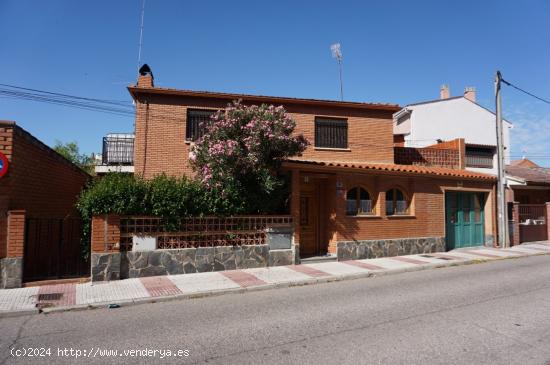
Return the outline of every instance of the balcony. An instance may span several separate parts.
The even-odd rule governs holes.
[[[424,148],[400,147],[394,147],[394,160],[396,164],[428,166],[441,167],[455,169],[460,169],[460,155],[458,150],[450,149],[432,148],[428,147]]]
[[[96,166],[96,174],[103,174],[109,172],[124,172],[133,173],[134,171],[133,161],[134,157],[134,134],[111,133],[103,138],[103,145],[101,161],[101,165]]]

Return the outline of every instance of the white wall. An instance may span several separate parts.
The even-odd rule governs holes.
[[[476,144],[496,146],[495,115],[486,109],[462,97],[460,98],[450,99],[424,104],[408,106],[407,109],[411,110],[410,117],[410,133],[405,136],[405,146],[410,147],[423,147],[437,143],[438,139],[446,141],[464,137],[466,144]],[[505,122],[504,139],[506,164],[510,159],[510,123]],[[495,154],[493,169],[481,168],[467,168],[468,170],[497,174],[497,163]],[[403,127],[394,126],[394,129],[402,129]],[[406,122],[402,124],[408,126]]]

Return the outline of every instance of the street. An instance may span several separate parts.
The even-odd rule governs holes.
[[[23,363],[169,363],[262,364],[281,363],[336,364],[550,364],[550,256],[546,255],[369,278],[314,285],[140,305],[113,309],[99,309],[0,319],[0,364]],[[41,349],[36,351],[34,357],[22,356],[24,350]],[[167,349],[179,356],[165,357]],[[14,357],[10,347],[20,352]]]

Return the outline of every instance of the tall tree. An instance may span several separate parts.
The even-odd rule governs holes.
[[[94,161],[92,155],[81,154],[79,150],[78,144],[75,142],[68,142],[64,143],[58,140],[57,139],[53,148],[55,151],[87,172],[91,174],[94,170]]]

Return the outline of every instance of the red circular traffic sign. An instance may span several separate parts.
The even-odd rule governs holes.
[[[6,156],[1,151],[0,153],[0,178],[1,178],[7,173],[9,165],[9,162]]]

